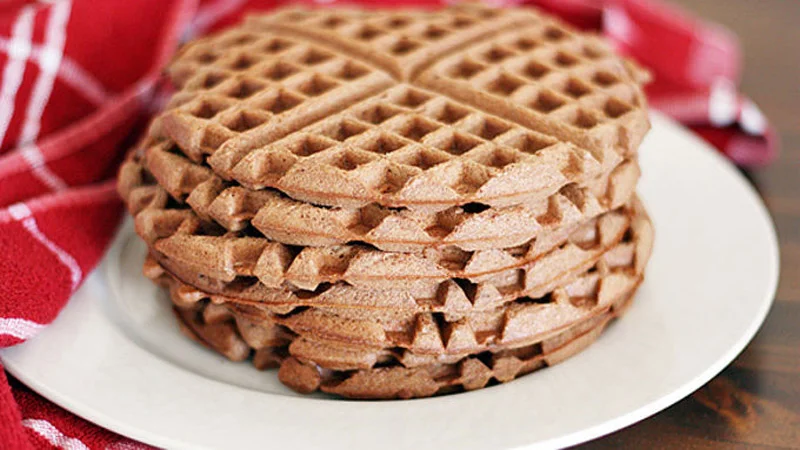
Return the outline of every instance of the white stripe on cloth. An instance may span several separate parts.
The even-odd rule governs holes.
[[[81,280],[82,275],[82,271],[75,258],[57,245],[41,232],[34,217],[29,207],[23,203],[18,203],[8,207],[8,211],[13,219],[21,222],[24,228],[30,233],[32,237],[38,241],[57,257],[62,264],[70,271],[71,289],[73,292]]]
[[[47,325],[20,318],[0,318],[0,335],[8,335],[21,340],[27,340],[35,335]]]
[[[760,136],[765,134],[767,130],[767,120],[757,105],[748,99],[743,103],[740,115],[740,123],[743,130],[750,135]]]
[[[616,41],[623,42],[627,44],[631,44],[638,39],[640,31],[636,24],[631,19],[625,10],[618,6],[610,6],[603,9],[603,20],[605,32],[614,38],[612,41]]]
[[[246,0],[216,0],[205,5],[200,8],[191,24],[190,24],[187,38],[193,38],[198,34],[202,34],[224,16],[232,13],[246,2]]]
[[[711,86],[708,101],[708,108],[709,120],[713,126],[721,128],[729,126],[736,121],[738,113],[738,103],[736,86],[729,80],[720,77],[714,80]]]
[[[59,448],[67,450],[89,450],[89,447],[77,438],[72,438],[65,435],[52,424],[46,420],[40,419],[23,419],[22,425],[31,430],[45,439],[52,445]]]
[[[64,54],[58,73],[59,78],[89,101],[96,105],[100,105],[108,101],[109,95],[104,86],[95,77],[76,62]]]
[[[170,92],[162,89],[154,93],[147,107],[147,112],[150,114],[154,114],[163,110],[169,102],[172,97]]]
[[[23,158],[29,165],[32,169],[34,175],[53,191],[60,191],[66,189],[68,186],[61,178],[49,169],[39,148],[35,143],[22,148],[19,152]]]
[[[35,10],[30,6],[24,6],[15,22],[8,48],[8,60],[3,71],[2,82],[0,89],[0,146],[4,140],[14,112],[14,106],[17,92],[22,82],[27,60],[31,50],[31,40],[34,23]]]
[[[62,81],[95,105],[100,105],[107,101],[109,95],[103,85],[95,78],[67,55],[63,55],[61,65],[58,69],[58,76]],[[44,53],[42,46],[35,44],[31,47],[30,58],[41,66]],[[10,42],[7,38],[0,37],[0,52],[8,53],[10,48]]]
[[[148,112],[152,112],[154,100],[155,90],[157,79],[152,77],[145,77],[136,83],[130,90],[135,93],[135,100],[139,102],[139,107]]]
[[[17,145],[21,146],[33,142],[37,139],[40,129],[42,116],[51,94],[56,76],[61,65],[66,38],[66,29],[70,14],[72,4],[71,0],[64,0],[52,4],[45,33],[45,41],[38,61],[40,70],[33,89],[25,115],[25,120]]]

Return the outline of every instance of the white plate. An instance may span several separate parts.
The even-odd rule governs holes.
[[[117,432],[154,445],[176,448],[271,447],[345,449],[482,449],[559,447],[579,443],[611,432],[656,413],[694,391],[723,369],[744,347],[761,324],[771,304],[778,278],[778,251],[774,230],[765,208],[748,183],[725,160],[699,140],[661,116],[654,115],[654,127],[641,151],[642,180],[639,191],[655,222],[656,242],[646,279],[629,313],[610,327],[593,346],[565,362],[504,385],[456,395],[409,401],[363,402],[301,397],[279,384],[274,371],[258,372],[246,363],[232,363],[186,340],[176,331],[165,297],[140,274],[144,247],[126,225],[99,270],[91,276],[54,323],[33,340],[1,353],[8,371],[35,390],[70,411]]]

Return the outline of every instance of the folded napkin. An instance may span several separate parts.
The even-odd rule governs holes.
[[[65,0],[33,1],[5,0],[0,6],[0,246],[0,348],[26,341],[51,322],[101,258],[123,214],[115,193],[113,177],[122,155],[162,98],[159,94],[160,72],[180,41],[236,22],[245,10],[268,9],[287,2],[276,0]],[[652,71],[655,81],[647,88],[651,105],[689,126],[740,166],[762,165],[773,159],[777,148],[776,136],[756,106],[736,91],[741,61],[736,37],[716,25],[704,23],[656,0],[494,0],[495,5],[535,4],[584,29],[601,31],[622,51]],[[143,448],[147,447],[95,426],[55,406],[0,371],[0,442],[7,448]],[[444,0],[363,3],[368,5],[439,6]],[[333,0],[318,0],[319,4],[337,3]]]

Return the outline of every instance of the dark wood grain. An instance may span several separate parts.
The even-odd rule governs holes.
[[[748,173],[770,209],[778,231],[781,250],[781,278],[775,303],[763,327],[743,353],[717,377],[686,399],[658,414],[628,428],[579,447],[585,449],[628,448],[757,449],[800,448],[800,0],[673,0],[695,14],[724,24],[739,35],[745,52],[745,68],[742,89],[756,101],[780,133],[783,145],[779,160],[767,168],[755,170]]]

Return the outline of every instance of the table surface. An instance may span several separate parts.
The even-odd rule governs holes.
[[[782,152],[778,160],[767,168],[749,171],[747,175],[761,194],[773,217],[779,237],[781,256],[781,277],[775,303],[762,328],[741,355],[717,377],[689,397],[656,415],[611,435],[584,445],[580,449],[631,448],[690,448],[694,449],[761,448],[767,449],[800,448],[800,26],[800,0],[671,0],[699,16],[722,23],[739,35],[745,55],[742,90],[755,100],[779,131],[782,141]]]

